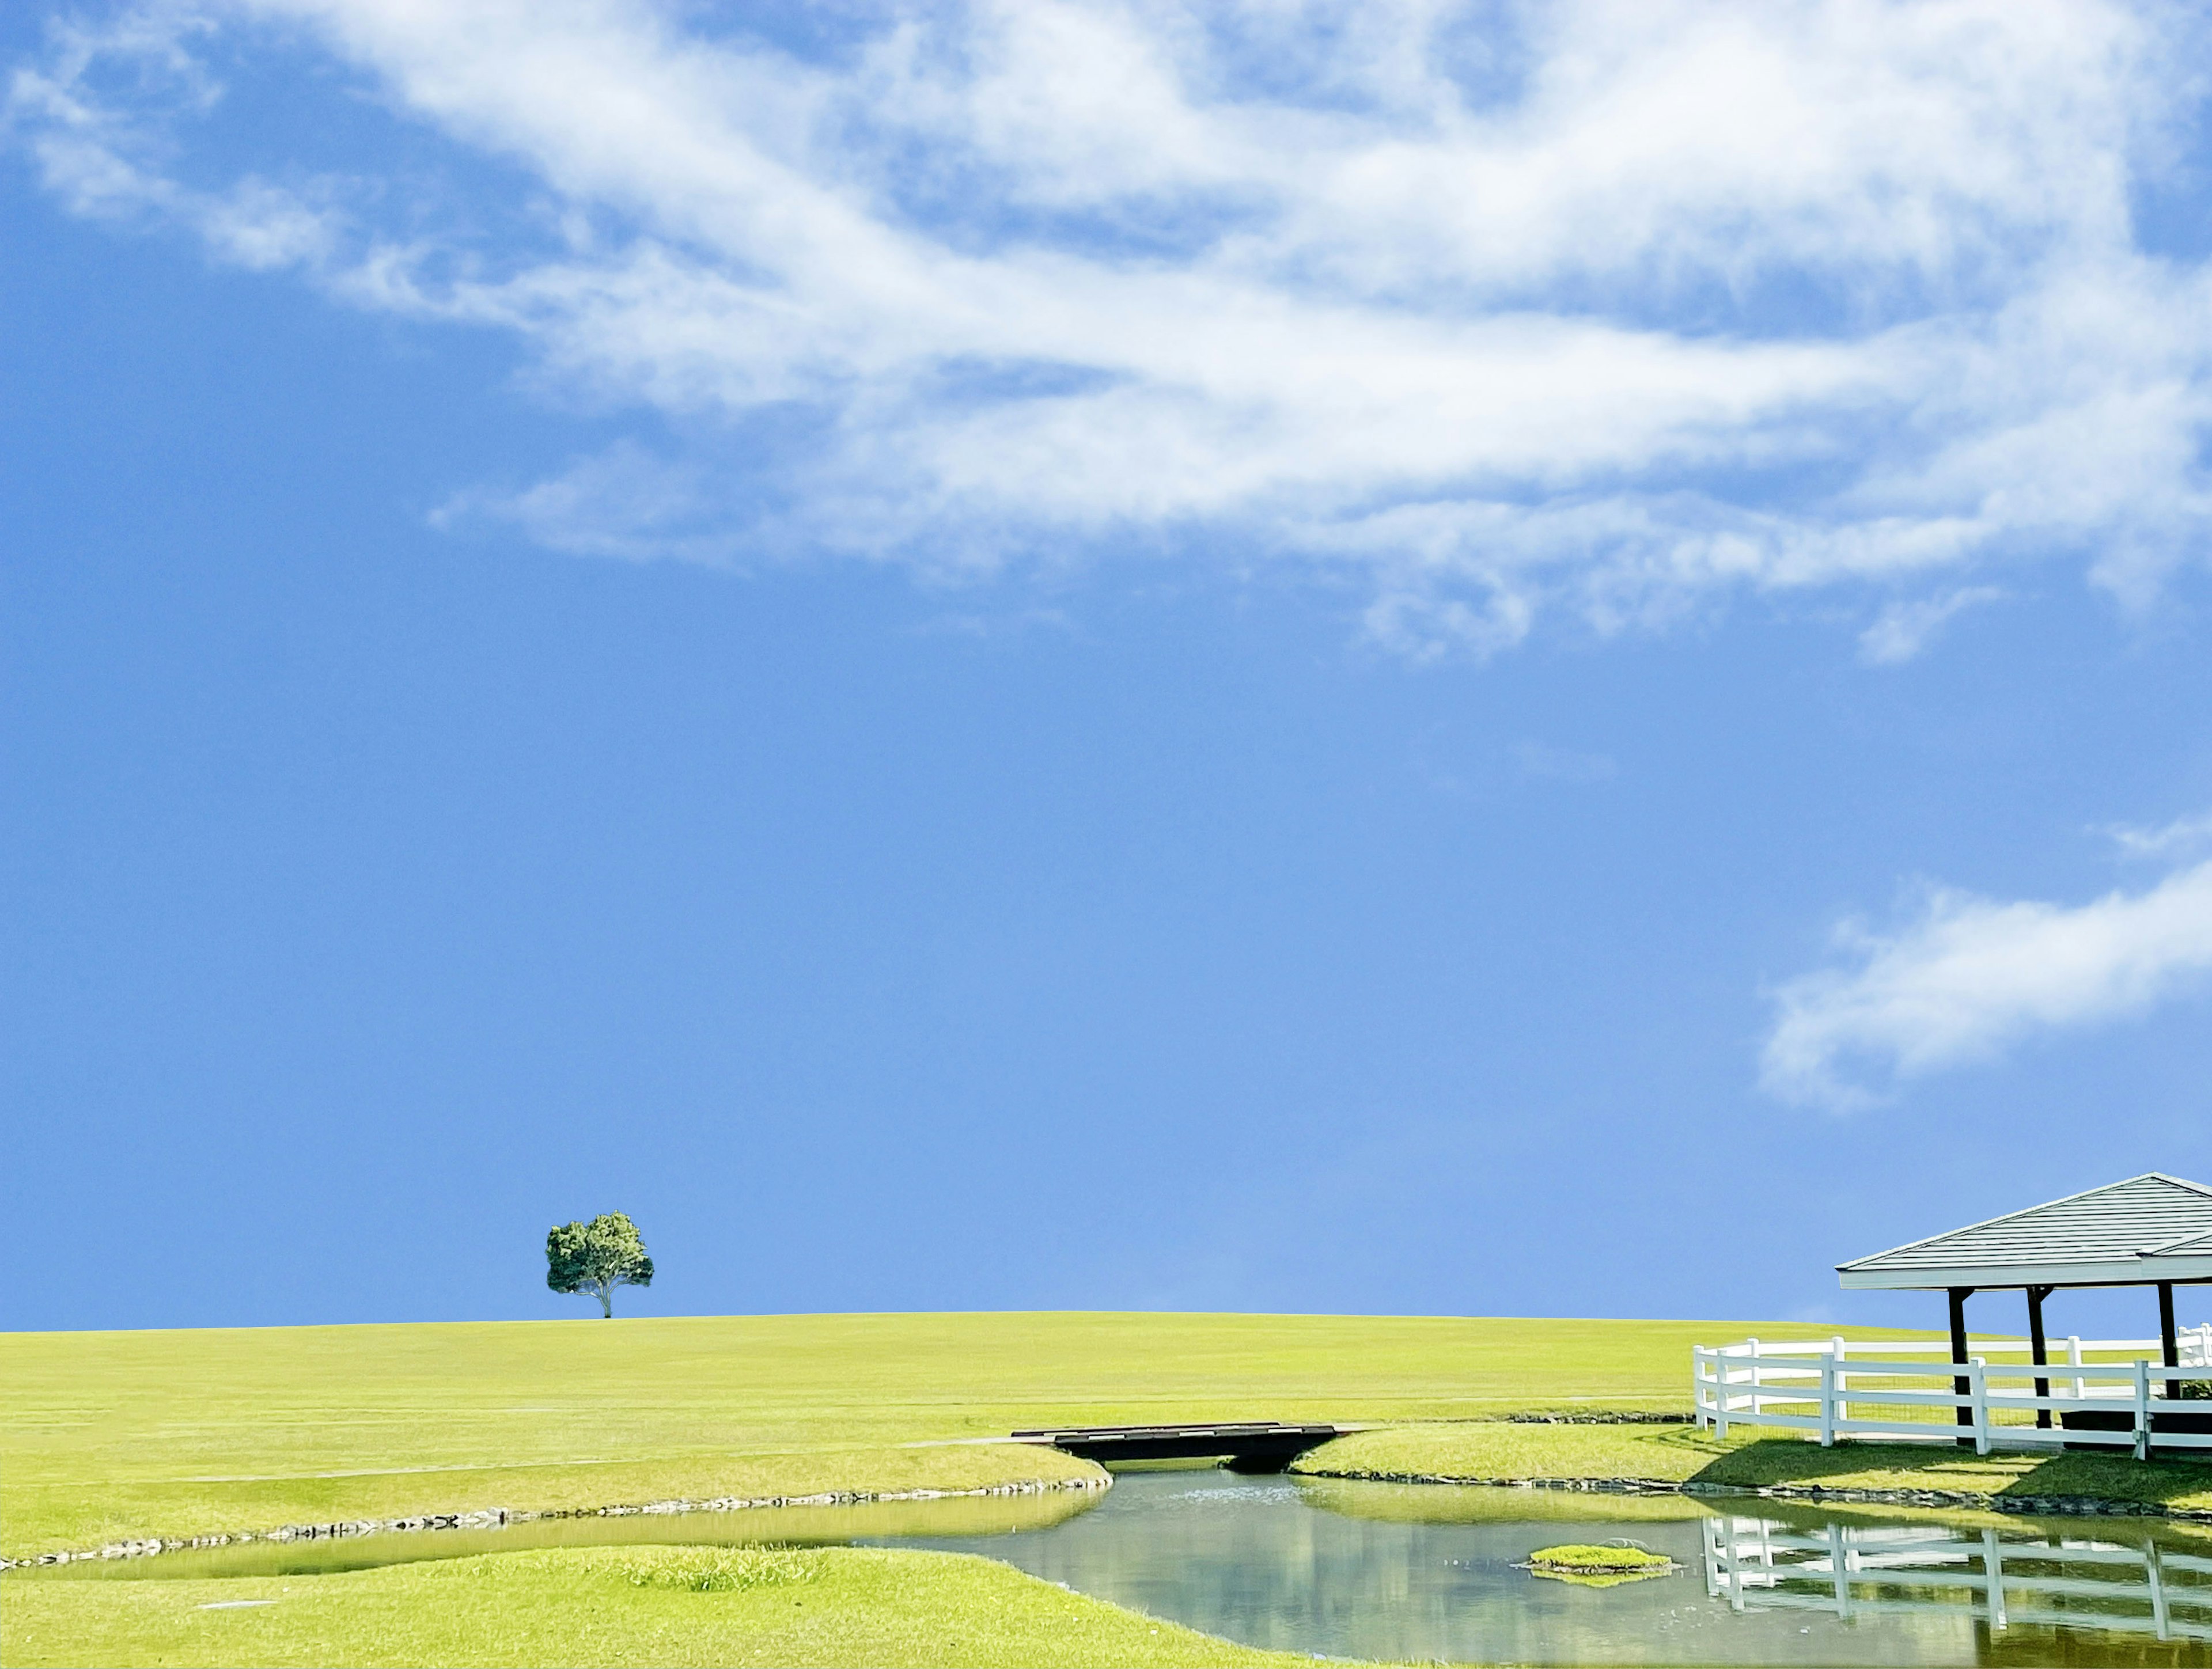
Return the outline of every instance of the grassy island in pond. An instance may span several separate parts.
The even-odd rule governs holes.
[[[1530,1555],[1526,1566],[1535,1575],[1577,1586],[1602,1588],[1671,1575],[1678,1569],[1671,1558],[1637,1547],[1620,1545],[1566,1544],[1538,1550]]]
[[[1534,1569],[1584,1575],[1641,1574],[1673,1569],[1673,1561],[1668,1557],[1636,1547],[1598,1545],[1567,1544],[1537,1550],[1530,1554],[1528,1563]]]

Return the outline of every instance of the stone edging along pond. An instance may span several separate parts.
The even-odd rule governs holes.
[[[2014,1496],[1966,1491],[1929,1490],[1834,1489],[1814,1484],[1784,1484],[1754,1487],[1638,1478],[1480,1478],[1346,1469],[1342,1471],[1304,1472],[1301,1476],[1411,1484],[1450,1484],[1646,1496],[1679,1494],[1698,1497],[1748,1497],[1811,1502],[1984,1510],[2021,1515],[2147,1517],[2187,1522],[2212,1522],[2212,1509],[2172,1508],[2158,1503],[2069,1496]]]
[[[260,1543],[285,1543],[363,1536],[383,1532],[493,1527],[531,1521],[806,1506],[843,1506],[866,1503],[1042,1494],[1066,1490],[1101,1490],[1110,1487],[1111,1478],[1103,1473],[1097,1477],[1055,1480],[1022,1480],[968,1490],[921,1489],[884,1492],[839,1491],[799,1496],[678,1499],[592,1508],[529,1510],[491,1508],[471,1512],[286,1526],[265,1532],[234,1532],[183,1538],[148,1538],[117,1542],[93,1550],[53,1552],[0,1561],[0,1571],[90,1560],[141,1557],[170,1551]]]
[[[594,1508],[524,1510],[493,1508],[473,1512],[285,1526],[265,1532],[223,1532],[186,1538],[149,1538],[114,1543],[95,1549],[0,1559],[0,1570],[261,1542],[279,1544],[400,1532],[492,1527],[529,1521],[802,1506],[823,1506],[1040,1494],[1066,1490],[1093,1491],[1110,1488],[1111,1477],[1103,1475],[1056,1481],[1024,1480],[967,1490],[826,1492],[811,1495],[670,1500]],[[1957,1490],[1832,1489],[1810,1484],[1745,1487],[1632,1478],[1483,1478],[1347,1469],[1297,1473],[1305,1477],[1407,1484],[1445,1484],[1643,1496],[1678,1494],[1698,1497],[1736,1497],[1993,1511],[2021,1515],[2147,1517],[2188,1522],[2212,1522],[2212,1510],[2085,1496],[2016,1496]]]

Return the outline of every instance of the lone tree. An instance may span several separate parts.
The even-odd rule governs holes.
[[[620,1285],[648,1286],[654,1269],[636,1227],[624,1213],[602,1214],[588,1223],[575,1221],[550,1229],[547,1239],[548,1287],[562,1294],[585,1293],[599,1299],[605,1317],[611,1317],[611,1292]]]

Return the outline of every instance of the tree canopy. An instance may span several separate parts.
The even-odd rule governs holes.
[[[611,1317],[611,1293],[619,1285],[649,1286],[654,1267],[635,1223],[623,1213],[602,1214],[589,1222],[575,1221],[553,1228],[547,1237],[548,1287],[557,1293],[589,1295],[600,1300],[604,1316]]]

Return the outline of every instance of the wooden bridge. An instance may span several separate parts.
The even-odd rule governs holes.
[[[1280,1473],[1302,1454],[1358,1428],[1326,1424],[1288,1424],[1270,1421],[1166,1425],[1036,1429],[1012,1433],[1014,1441],[1048,1445],[1079,1457],[1103,1463],[1172,1459],[1224,1457],[1230,1470],[1247,1473]]]

